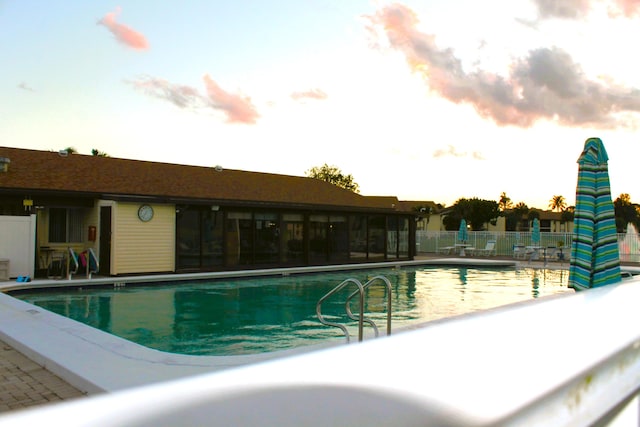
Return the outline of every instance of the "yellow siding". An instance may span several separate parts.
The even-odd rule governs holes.
[[[111,274],[147,273],[156,272],[174,272],[175,231],[175,207],[171,205],[160,205],[152,204],[154,215],[151,221],[145,222],[139,220],[137,214],[140,203],[117,203],[112,212],[112,247]]]

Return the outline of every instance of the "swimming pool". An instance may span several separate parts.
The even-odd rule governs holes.
[[[567,288],[567,271],[536,269],[419,266],[411,267],[259,278],[168,283],[107,288],[59,289],[13,292],[12,296],[142,345],[167,352],[192,355],[239,355],[261,353],[334,341],[345,341],[342,331],[319,324],[315,311],[317,300],[346,278],[351,277],[363,282],[376,275],[384,275],[392,285],[393,330],[429,321],[549,295],[573,291]],[[382,326],[386,315],[386,299],[383,287],[370,287],[365,298],[365,311]],[[344,315],[344,298],[355,288],[349,288],[323,305],[323,314],[333,320],[347,323],[355,335],[355,324]],[[371,330],[365,327],[365,333],[371,336]]]

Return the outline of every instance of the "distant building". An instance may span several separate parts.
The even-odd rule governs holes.
[[[357,263],[389,260],[412,259],[415,254],[416,213],[395,198],[363,196],[322,181],[310,178],[224,169],[220,167],[202,167],[53,152],[0,147],[0,158],[7,159],[0,174],[0,216],[36,215],[35,270],[42,274],[52,250],[64,252],[69,246],[79,252],[91,248],[99,255],[100,275],[114,275],[171,272],[192,272],[291,266]]]

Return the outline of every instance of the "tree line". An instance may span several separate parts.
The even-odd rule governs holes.
[[[440,205],[435,205],[442,209],[439,213],[445,214],[442,221],[446,230],[457,230],[462,220],[465,219],[472,230],[477,231],[484,230],[488,224],[495,225],[499,217],[505,217],[505,231],[516,231],[522,227],[524,223],[529,223],[536,218],[540,219],[540,209],[530,208],[523,202],[513,203],[504,191],[497,201],[474,198],[460,198],[451,207],[445,208]],[[313,167],[305,172],[306,176],[325,181],[354,192],[359,193],[359,187],[352,175],[344,174],[338,167],[325,164],[318,167]],[[618,232],[625,232],[629,222],[640,230],[640,205],[631,202],[629,194],[623,192],[614,202],[616,225]],[[561,222],[573,222],[575,206],[568,206],[565,197],[561,195],[553,195],[549,201],[548,208],[553,211],[561,213]],[[413,208],[418,212],[424,213],[426,208],[422,206],[417,206]],[[437,213],[429,210],[428,214]]]
[[[497,201],[474,198],[469,199],[461,198],[450,207],[445,209],[446,215],[443,220],[443,224],[446,230],[457,230],[461,221],[464,218],[474,231],[484,230],[487,224],[495,225],[499,217],[505,217],[505,231],[518,231],[522,226],[523,222],[529,223],[536,218],[540,218],[540,209],[530,208],[523,202],[514,204],[504,191]],[[629,193],[622,193],[613,202],[617,232],[622,233],[626,231],[628,224],[633,224],[636,229],[640,229],[640,205],[631,202]],[[561,195],[555,195],[550,199],[548,207],[553,211],[562,213],[560,218],[562,222],[572,222],[574,218],[575,206],[568,206],[565,198]]]

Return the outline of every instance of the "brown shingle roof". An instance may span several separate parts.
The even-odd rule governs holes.
[[[87,194],[100,197],[119,196],[151,197],[170,200],[195,200],[222,203],[259,204],[334,208],[343,207],[370,209],[396,210],[399,201],[394,197],[373,197],[363,196],[322,181],[311,178],[225,169],[219,171],[213,168],[74,154],[65,157],[56,152],[0,147],[0,157],[10,158],[9,171],[0,175],[0,190]]]

